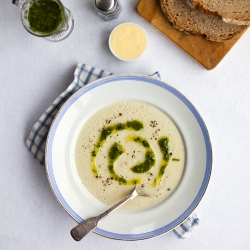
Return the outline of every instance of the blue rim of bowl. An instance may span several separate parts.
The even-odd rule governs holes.
[[[147,76],[127,75],[119,75],[117,76],[111,76],[99,79],[85,86],[70,97],[61,108],[55,118],[51,126],[46,143],[45,158],[47,176],[52,190],[57,200],[64,209],[75,221],[80,222],[84,221],[68,204],[62,195],[57,185],[53,171],[52,160],[52,147],[55,134],[58,126],[65,113],[68,109],[75,101],[86,93],[99,86],[116,81],[130,80],[143,82],[155,85],[166,90],[174,95],[187,106],[195,117],[199,125],[202,132],[206,147],[206,169],[202,184],[195,198],[188,208],[177,218],[170,223],[160,228],[149,232],[138,234],[120,234],[103,230],[97,227],[93,232],[105,237],[113,239],[130,241],[146,239],[157,236],[167,232],[173,229],[184,221],[195,209],[201,200],[207,188],[210,179],[212,168],[212,148],[208,131],[206,126],[201,116],[191,102],[183,95],[180,92],[169,85],[159,80]]]

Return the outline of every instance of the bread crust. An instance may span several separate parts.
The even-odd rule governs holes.
[[[225,22],[238,25],[250,25],[250,1],[248,0],[212,0],[214,1],[208,0],[186,0],[187,4],[198,11],[205,14],[218,16],[219,17]]]
[[[202,35],[207,39],[212,41],[221,42],[238,37],[240,35],[246,30],[247,26],[242,26],[231,24],[226,23],[222,21],[219,17],[211,15],[206,15],[199,12],[194,9],[187,4],[185,0],[160,0],[160,4],[162,12],[167,19],[171,22],[174,27],[187,34],[197,35],[195,36]]]

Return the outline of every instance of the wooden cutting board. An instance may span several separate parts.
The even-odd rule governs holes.
[[[212,69],[218,65],[218,64],[229,51],[237,41],[240,37],[235,39],[224,42],[214,42],[206,40],[204,37],[200,36],[188,35],[172,27],[169,21],[165,18],[160,9],[159,0],[140,0],[137,5],[137,9],[138,13],[165,35],[194,59],[200,64],[208,70]]]

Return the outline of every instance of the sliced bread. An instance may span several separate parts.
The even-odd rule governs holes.
[[[163,14],[167,17],[174,27],[188,34],[198,35],[202,35],[206,37],[206,39],[218,42],[222,42],[232,38],[234,38],[242,34],[246,30],[247,26],[243,26],[232,24],[226,23],[220,18],[216,16],[208,15],[203,14],[189,6],[186,2],[186,0],[160,0],[160,4]]]
[[[223,21],[239,25],[250,25],[250,0],[186,0],[189,5],[202,13],[210,14],[215,15],[220,17],[224,20]]]

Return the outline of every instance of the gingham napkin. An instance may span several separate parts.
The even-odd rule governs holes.
[[[74,80],[69,86],[52,104],[44,113],[36,123],[33,127],[29,136],[26,141],[26,145],[34,157],[41,165],[45,165],[45,146],[48,133],[53,120],[60,108],[69,97],[74,93],[85,85],[99,78],[107,76],[112,75],[110,72],[103,70],[84,64],[78,64],[78,65],[74,73]],[[171,231],[179,238],[183,239],[187,238],[190,234],[195,226],[199,225],[199,219],[195,215],[191,215],[181,224]],[[157,72],[150,76],[152,77],[160,79],[160,74]]]

